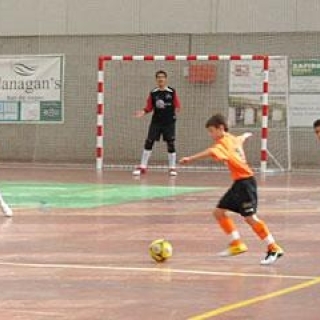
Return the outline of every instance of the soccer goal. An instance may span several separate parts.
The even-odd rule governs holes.
[[[214,113],[222,113],[228,118],[230,130],[235,135],[250,131],[254,134],[245,147],[249,163],[255,168],[264,172],[271,170],[290,170],[290,151],[287,109],[287,61],[285,57],[260,55],[179,55],[117,56],[99,56],[98,63],[97,117],[96,146],[96,169],[102,171],[103,167],[131,169],[139,163],[150,120],[150,114],[141,119],[133,118],[135,111],[144,108],[149,92],[155,87],[155,71],[164,69],[168,74],[168,84],[176,89],[181,101],[182,109],[178,115],[176,144],[178,157],[188,155],[206,148],[212,144],[204,127],[206,120]],[[160,141],[154,145],[152,156],[149,163],[150,167],[162,168],[167,166],[166,145]],[[201,170],[216,168],[223,169],[220,165],[208,160],[200,162],[190,169]]]

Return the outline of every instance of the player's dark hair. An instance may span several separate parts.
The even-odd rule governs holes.
[[[320,127],[320,119],[318,119],[314,121],[313,126],[314,129],[318,127]]]
[[[214,115],[208,119],[205,126],[206,128],[213,127],[218,128],[222,125],[223,126],[225,131],[227,132],[228,130],[228,125],[226,120],[224,116],[220,114],[216,114]]]
[[[158,75],[162,75],[161,74],[165,76],[167,79],[167,73],[163,70],[158,70],[155,74],[156,79],[158,76]]]

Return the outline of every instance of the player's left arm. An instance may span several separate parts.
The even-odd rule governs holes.
[[[243,135],[237,136],[237,140],[242,144],[250,137],[253,135],[251,132],[244,132],[246,133],[241,134]]]
[[[178,95],[176,91],[174,91],[173,104],[176,112],[179,112],[181,109],[181,103]]]

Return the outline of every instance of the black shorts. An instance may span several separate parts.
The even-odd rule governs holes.
[[[243,179],[235,181],[231,187],[224,195],[220,200],[216,208],[226,209],[240,214],[243,216],[250,216],[256,213],[258,200],[257,193],[257,186],[256,181],[254,177]]]
[[[156,124],[157,123],[152,123],[150,124],[147,138],[149,140],[155,141],[159,141],[162,135],[163,140],[166,141],[171,141],[175,140],[175,122],[164,125]]]

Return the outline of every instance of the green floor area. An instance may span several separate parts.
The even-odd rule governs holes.
[[[37,208],[41,207],[62,208],[93,208],[108,205],[112,205],[155,198],[169,197],[192,192],[200,192],[209,188],[165,186],[123,185],[84,184],[56,183],[15,182],[1,182],[0,189],[6,201],[15,208]]]

